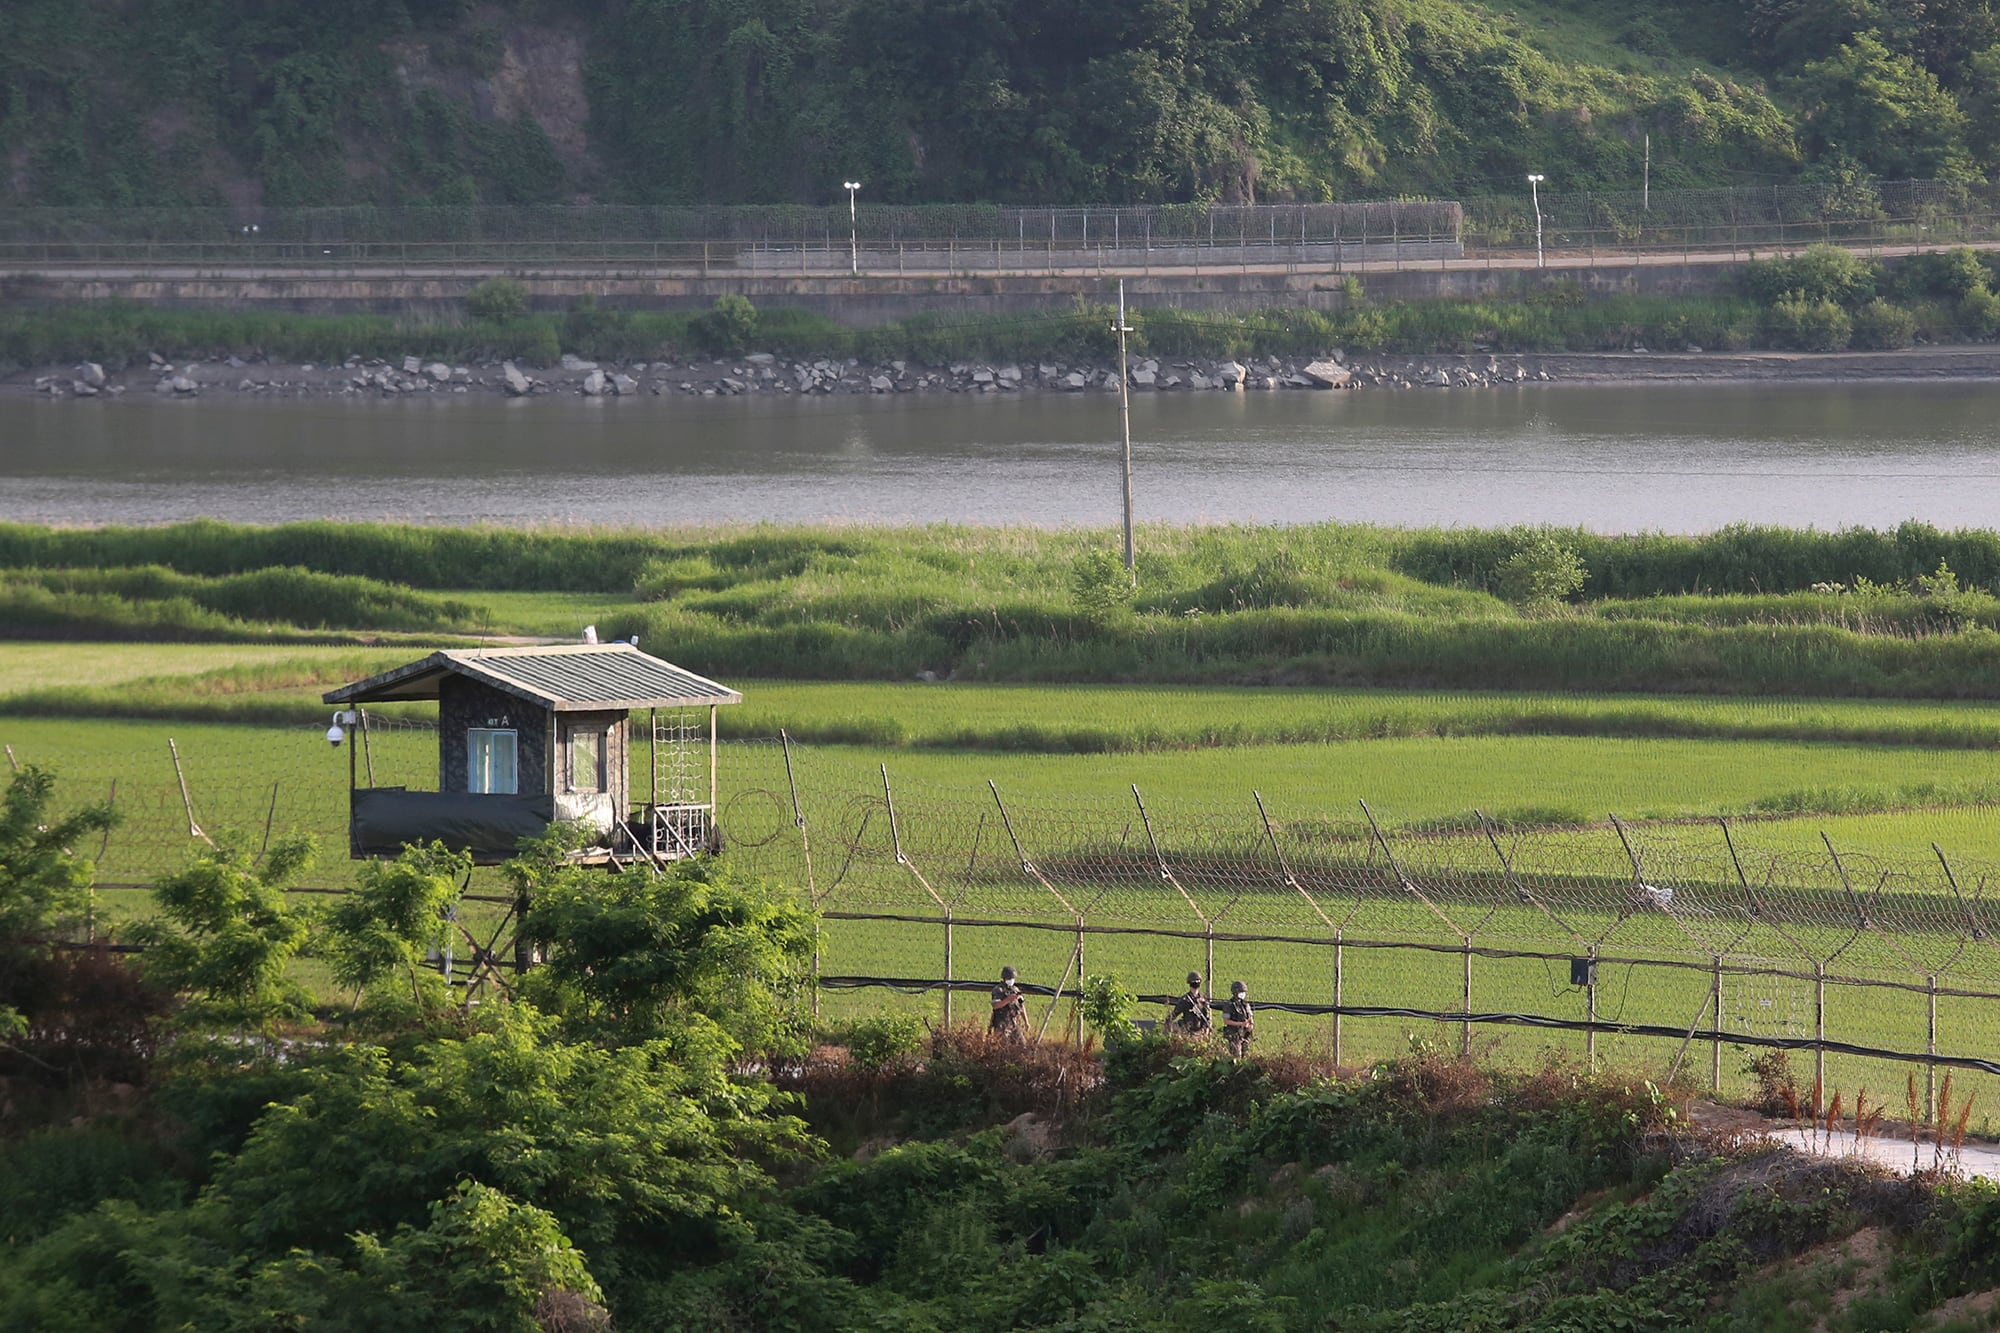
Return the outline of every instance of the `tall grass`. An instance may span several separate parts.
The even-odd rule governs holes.
[[[314,522],[265,527],[199,520],[149,528],[60,529],[0,523],[0,567],[82,568],[160,565],[181,573],[218,577],[274,567],[297,566],[428,589],[516,589],[629,592],[645,562],[659,555],[663,545],[657,534],[431,528],[411,525]]]
[[[907,605],[1065,602],[1072,560],[1086,548],[1111,544],[1111,536],[1094,531],[938,526],[915,528],[776,526],[646,530],[451,528],[373,523],[308,522],[257,527],[200,520],[156,527],[57,528],[0,523],[0,567],[78,568],[153,565],[210,577],[292,565],[435,590],[573,591],[670,597],[690,592],[755,591],[751,585],[837,578],[855,596],[900,598]],[[1416,528],[1330,523],[1279,528],[1250,526],[1152,527],[1141,531],[1140,609],[1179,613],[1277,605],[1355,605],[1355,597],[1457,599],[1496,588],[1500,568],[1539,528]],[[1946,562],[1969,587],[2000,588],[2000,529],[1949,530],[1913,520],[1889,530],[1854,527],[1832,530],[1739,524],[1696,536],[1555,530],[1584,560],[1589,599],[1637,599],[1686,594],[1806,594],[1822,582],[1907,583]]]
[[[489,618],[484,609],[463,601],[441,598],[361,576],[318,573],[295,565],[213,577],[182,574],[158,565],[136,567],[0,570],[0,585],[10,590],[40,590],[59,598],[115,599],[132,606],[136,616],[145,605],[182,602],[226,619],[306,628],[462,631],[484,627]]]
[[[153,605],[134,635],[221,634],[216,615],[295,626],[460,631],[491,619],[479,608],[410,589],[527,589],[637,595],[644,601],[598,617],[610,634],[630,636],[707,672],[786,678],[892,679],[926,671],[982,680],[1203,682],[1966,698],[1991,696],[2000,654],[1994,599],[1982,588],[1942,603],[1894,588],[1947,562],[1975,586],[2000,579],[2000,533],[1906,524],[1892,532],[1735,527],[1701,537],[1564,533],[1591,572],[1580,611],[1525,618],[1489,593],[1500,564],[1534,534],[1526,530],[1394,530],[1363,526],[1151,528],[1143,536],[1134,612],[1103,617],[1077,608],[1070,588],[1076,560],[1110,540],[1087,530],[752,527],[689,532],[526,532],[315,523],[256,528],[201,522],[156,529],[63,530],[0,525],[0,567],[36,571],[11,577],[14,633],[73,620],[91,637],[116,629],[117,607],[86,599],[127,595]],[[1813,591],[1813,584],[1862,577],[1884,585],[1859,594]]]

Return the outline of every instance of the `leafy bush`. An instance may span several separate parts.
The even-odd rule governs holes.
[[[1078,613],[1093,624],[1106,624],[1129,611],[1134,593],[1132,578],[1119,555],[1107,549],[1099,548],[1082,553],[1072,564],[1070,583],[1071,600]]]
[[[1873,350],[1895,350],[1912,346],[1916,334],[1917,320],[1914,314],[1900,307],[1878,298],[1861,307],[1852,317],[1852,346]]]
[[[2000,296],[1983,288],[1967,293],[1958,304],[1957,317],[1962,332],[1978,339],[1991,339],[2000,334]]]
[[[1746,263],[1738,280],[1745,292],[1760,303],[1773,306],[1790,297],[1809,304],[1830,303],[1848,309],[1859,305],[1875,296],[1880,270],[1875,262],[1830,245],[1814,245],[1798,256]]]
[[[1587,572],[1576,550],[1550,534],[1540,534],[1501,564],[1497,572],[1498,592],[1503,599],[1525,610],[1536,611],[1548,609],[1581,591],[1587,578]]]
[[[275,842],[261,859],[228,841],[197,855],[189,866],[156,882],[153,890],[160,912],[133,929],[133,939],[146,946],[142,971],[149,981],[213,1004],[219,1013],[232,1016],[257,1016],[277,1008],[300,1008],[305,998],[302,987],[286,975],[288,965],[307,940],[308,924],[286,903],[283,889],[313,864],[317,848],[310,837],[292,837]]]
[[[848,1027],[845,1042],[851,1061],[864,1070],[878,1072],[912,1062],[924,1048],[925,1030],[923,1022],[913,1014],[890,1011],[860,1019]]]
[[[717,297],[711,309],[690,322],[689,332],[699,345],[714,356],[737,357],[750,352],[758,332],[759,318],[757,309],[747,297],[731,293]]]
[[[519,319],[528,312],[528,291],[522,283],[508,278],[491,278],[480,283],[469,292],[466,299],[466,311],[473,319],[501,323]]]
[[[394,861],[370,861],[360,869],[355,889],[326,913],[321,951],[328,957],[336,983],[360,992],[393,975],[407,983],[414,1006],[435,1009],[444,1003],[442,977],[423,967],[429,952],[447,944],[447,913],[458,897],[457,881],[471,869],[471,855],[451,852],[439,842],[426,846],[409,846]]]
[[[1812,352],[1832,352],[1846,349],[1852,341],[1854,322],[1840,305],[1831,299],[1812,299],[1798,292],[1790,292],[1778,299],[1767,314],[1765,323],[1768,336],[1776,346]]]
[[[1977,252],[1965,247],[1906,256],[1888,270],[1887,281],[1899,296],[1959,300],[1975,292],[1988,290],[1991,286],[1989,273]]]
[[[546,964],[533,973],[529,993],[579,1031],[614,1034],[633,1041],[712,1021],[717,1043],[757,1054],[796,1054],[803,1046],[803,1004],[818,934],[810,909],[788,892],[707,858],[678,862],[661,875],[641,863],[613,876],[569,864],[559,832],[506,867],[520,891],[533,894],[525,932],[551,949]]]
[[[1085,978],[1082,1004],[1084,1020],[1108,1048],[1124,1046],[1139,1039],[1139,1030],[1130,1018],[1130,1013],[1137,1001],[1136,995],[1124,986],[1116,975],[1092,974]]]

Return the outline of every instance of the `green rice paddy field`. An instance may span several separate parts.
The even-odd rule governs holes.
[[[815,845],[816,885],[833,909],[936,913],[920,874],[965,918],[1033,912],[1055,924],[1075,917],[1014,871],[1004,893],[948,863],[971,843],[977,870],[1012,865],[988,782],[999,788],[1031,857],[1113,828],[1129,849],[1144,836],[1130,788],[1137,785],[1170,855],[1193,857],[1197,845],[1256,843],[1258,791],[1276,824],[1355,827],[1364,798],[1404,854],[1426,865],[1489,863],[1483,838],[1427,839],[1424,831],[1476,808],[1511,824],[1516,856],[1588,861],[1609,876],[1624,862],[1606,813],[1637,821],[1732,814],[1745,860],[1816,851],[1822,832],[1845,852],[1926,855],[1934,841],[1967,867],[2000,858],[2000,705],[1395,691],[750,683],[729,728],[737,736],[795,735],[792,766]],[[69,799],[115,797],[127,821],[102,848],[101,875],[110,884],[144,883],[193,849],[168,739],[175,741],[197,822],[208,832],[314,831],[329,854],[308,882],[341,885],[348,754],[326,746],[319,688],[408,658],[409,649],[341,650],[300,674],[297,647],[0,645],[0,739],[19,760],[57,768]],[[1721,927],[1572,910],[1561,928],[1543,912],[1513,905],[1484,918],[1446,909],[1482,943],[1571,955],[1598,938],[1607,957],[1693,957]],[[1331,935],[1280,883],[1195,888],[1199,914],[1148,869],[1099,902],[1094,915],[1200,932],[1203,913],[1229,932]],[[725,826],[751,865],[799,880],[783,749],[769,742],[725,746],[722,775]],[[1346,946],[1341,952],[1341,998],[1347,1003],[1455,1011],[1465,1002],[1462,955]],[[829,920],[827,974],[933,978],[944,971],[944,932],[935,925]],[[1713,975],[1617,963],[1600,970],[1600,1017],[1708,1029]],[[1214,945],[1216,979],[1244,978],[1264,1000],[1332,1001],[1332,945],[1221,942]],[[1073,932],[959,925],[953,935],[952,976],[979,981],[1010,961],[1032,982],[1057,983],[1073,956]],[[1582,1019],[1587,998],[1569,985],[1564,959],[1473,959],[1473,1008]],[[1831,1037],[1921,1051],[1930,1034],[1922,992],[1831,987],[1825,1020]],[[1206,940],[1098,934],[1085,939],[1086,970],[1116,972],[1141,993],[1169,993],[1189,966],[1208,971]],[[1867,933],[1843,957],[1855,970],[1916,978],[1948,962],[1941,985],[1992,991],[2000,950],[1984,941],[1953,957],[1949,938],[1892,946]],[[1727,975],[1721,1000],[1724,1030],[1810,1036],[1815,1002],[1810,981]],[[1452,931],[1416,899],[1342,900],[1323,903],[1348,940],[1454,942]],[[9,716],[11,699],[81,685],[153,692],[168,717]],[[1938,1048],[1948,1053],[2000,1055],[2000,1001],[1944,999],[1939,1005]],[[385,730],[370,737],[377,781],[422,784],[436,776],[430,732]],[[1709,1079],[1710,1046],[1603,1036],[1601,1058]],[[1822,929],[1788,941],[1766,929],[1736,942],[1732,957],[1811,969],[1800,951],[1831,955],[1852,933],[1831,917]],[[1386,1018],[1346,1020],[1340,1042],[1349,1061],[1385,1054],[1417,1032],[1456,1045],[1458,1027]],[[1547,1048],[1581,1054],[1581,1036],[1482,1026],[1472,1044],[1522,1058]],[[899,1003],[940,1018],[941,998],[875,990],[827,992],[824,1012],[835,1018]],[[1902,1069],[1834,1055],[1828,1081],[1901,1099]],[[1268,1012],[1262,1040],[1330,1041],[1331,1020]],[[289,725],[228,724],[230,706],[279,695],[299,712]],[[886,764],[911,864],[897,866],[879,808]],[[1716,835],[1640,828],[1641,855],[1665,855],[1692,837],[1714,853]],[[144,911],[143,890],[108,888],[100,898],[107,921]],[[1745,1051],[1723,1049],[1722,1083],[1740,1088]],[[977,994],[955,1001],[959,1019],[982,1011]],[[1974,1116],[2000,1111],[1998,1087]]]

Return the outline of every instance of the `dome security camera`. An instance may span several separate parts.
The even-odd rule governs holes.
[[[329,744],[337,749],[343,742],[346,736],[345,728],[354,726],[359,721],[354,710],[341,710],[333,713],[332,722],[324,737]]]

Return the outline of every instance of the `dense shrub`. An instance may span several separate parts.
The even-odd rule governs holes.
[[[1875,296],[1880,270],[1875,262],[1833,246],[1816,244],[1797,256],[1746,263],[1738,280],[1745,293],[1764,305],[1775,305],[1789,296],[1811,305],[1829,303],[1846,308],[1856,307]]]
[[[758,335],[759,318],[757,309],[747,298],[736,294],[726,294],[715,299],[712,309],[690,322],[689,333],[703,349],[714,355],[726,357],[742,356],[752,350],[754,340]]]
[[[481,282],[468,293],[466,300],[466,312],[475,320],[503,323],[520,318],[528,312],[528,295],[526,287],[518,281],[507,278],[492,278]]]
[[[1852,346],[1873,350],[1895,350],[1910,347],[1916,337],[1917,317],[1907,310],[1878,298],[1860,307],[1852,316]]]
[[[1841,305],[1830,299],[1812,299],[1796,291],[1780,296],[1766,315],[1765,327],[1771,341],[1775,346],[1813,352],[1831,352],[1844,350],[1849,346],[1853,333],[1853,321]]]

